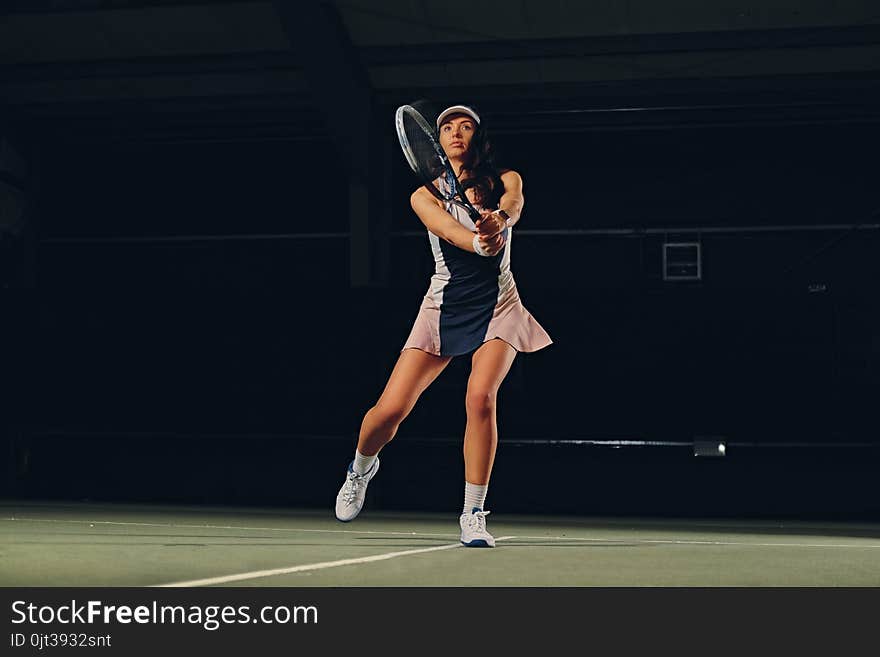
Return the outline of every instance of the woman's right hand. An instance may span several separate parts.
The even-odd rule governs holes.
[[[494,256],[502,250],[506,242],[507,234],[507,229],[502,232],[488,237],[483,236],[478,232],[477,234],[481,248],[489,256]]]
[[[480,218],[476,221],[475,226],[477,230],[480,234],[490,236],[503,232],[507,226],[506,222],[496,211],[490,210],[482,210],[480,213]]]

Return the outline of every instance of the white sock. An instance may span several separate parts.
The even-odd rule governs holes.
[[[477,485],[466,482],[465,489],[464,504],[462,513],[469,514],[476,508],[483,510],[485,499],[487,494],[488,484],[484,485]]]
[[[353,471],[358,475],[362,475],[368,472],[373,466],[377,458],[377,455],[369,456],[365,456],[356,450],[354,461],[352,467]]]

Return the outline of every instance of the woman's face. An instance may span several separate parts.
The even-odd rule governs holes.
[[[440,143],[446,154],[451,159],[461,159],[469,150],[476,127],[474,120],[465,114],[453,114],[439,127],[439,135]]]

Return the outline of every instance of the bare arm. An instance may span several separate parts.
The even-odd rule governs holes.
[[[523,184],[522,177],[516,171],[510,170],[501,175],[501,179],[504,184],[504,193],[499,202],[499,210],[504,210],[509,216],[508,226],[514,226],[519,220],[524,207]]]
[[[501,179],[504,185],[504,192],[500,199],[498,210],[503,210],[509,215],[509,219],[505,221],[496,211],[487,213],[481,221],[478,230],[483,236],[491,236],[501,232],[507,227],[515,225],[519,220],[524,206],[523,183],[521,176],[515,171],[509,170],[501,175]]]

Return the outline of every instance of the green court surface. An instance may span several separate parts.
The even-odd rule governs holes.
[[[880,524],[863,524],[759,520],[557,517],[489,515],[489,528],[499,541],[496,549],[467,549],[460,546],[457,514],[364,512],[356,521],[344,525],[333,518],[332,511],[166,506],[0,501],[0,586],[316,586],[542,586],[710,587],[721,586],[880,586]]]

